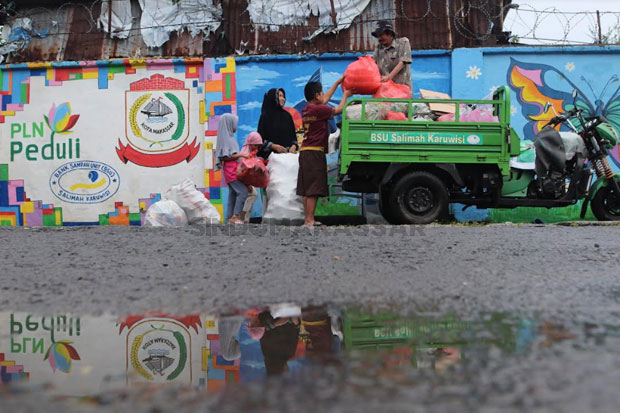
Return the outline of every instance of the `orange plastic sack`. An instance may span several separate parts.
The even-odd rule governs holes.
[[[255,156],[253,157],[241,159],[237,171],[237,176],[239,180],[245,184],[260,188],[265,188],[269,182],[269,174],[263,160]]]
[[[381,84],[381,77],[378,67],[375,62],[373,57],[369,55],[370,56],[359,57],[358,60],[350,64],[347,68],[344,74],[344,79],[342,87],[347,90],[352,89],[358,94],[367,95],[371,95],[375,93]]]
[[[381,83],[379,88],[374,94],[373,98],[411,98],[411,90],[408,86],[394,83],[391,79],[389,81]]]
[[[408,120],[406,115],[404,113],[400,112],[389,111],[387,114],[387,120],[391,120],[404,121]]]

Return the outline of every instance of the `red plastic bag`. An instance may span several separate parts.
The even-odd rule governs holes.
[[[394,83],[391,79],[389,81],[381,83],[380,86],[373,96],[375,98],[411,98],[411,90],[408,86]]]
[[[264,162],[261,158],[254,156],[249,158],[243,158],[239,164],[237,171],[237,176],[239,180],[245,184],[260,188],[265,188],[269,182],[269,174]]]
[[[358,94],[367,95],[371,95],[376,92],[380,85],[381,76],[378,67],[375,62],[373,57],[369,55],[370,56],[359,57],[358,60],[350,64],[347,68],[344,74],[344,80],[342,84],[342,88],[347,90],[352,89]]]
[[[387,120],[391,120],[404,121],[408,120],[406,115],[404,113],[400,112],[389,111],[387,114]]]

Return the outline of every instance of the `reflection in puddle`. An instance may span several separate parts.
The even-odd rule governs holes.
[[[398,382],[404,377],[402,371],[425,370],[437,375],[445,374],[467,360],[487,360],[493,352],[508,355],[528,352],[537,343],[547,345],[574,338],[565,328],[548,323],[537,323],[500,314],[487,314],[476,320],[462,319],[455,315],[417,314],[407,317],[383,313],[372,313],[357,309],[336,309],[325,306],[299,307],[291,303],[219,315],[201,313],[179,316],[155,312],[118,318],[110,315],[95,317],[64,314],[45,316],[22,313],[0,313],[0,363],[2,384],[0,393],[45,390],[45,394],[67,397],[82,397],[117,391],[145,390],[145,385],[172,383],[203,392],[215,392],[230,384],[257,381],[268,376],[294,376],[305,372],[336,371],[350,376],[352,385],[362,388],[378,379]],[[151,391],[162,386],[150,386]]]

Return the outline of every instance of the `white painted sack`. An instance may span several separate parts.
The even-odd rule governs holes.
[[[178,184],[173,186],[165,193],[164,198],[175,201],[184,211],[187,216],[188,221],[190,225],[201,224],[220,224],[220,215],[217,210],[201,192],[197,190],[191,180],[187,179]]]
[[[146,213],[145,218],[144,226],[161,227],[171,227],[186,226],[188,223],[187,217],[185,213],[173,200],[163,199],[150,206]]]
[[[299,155],[287,153],[279,154],[273,153],[269,158],[269,162],[267,166],[270,178],[270,181],[266,189],[267,199],[266,209],[263,216],[264,219],[271,219],[280,220],[284,219],[293,220],[304,218],[302,198],[296,195],[297,179],[299,164]]]

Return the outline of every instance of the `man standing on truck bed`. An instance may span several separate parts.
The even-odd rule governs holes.
[[[409,39],[405,37],[398,38],[393,28],[392,24],[386,21],[380,21],[372,35],[378,39],[378,43],[376,47],[373,55],[382,77],[380,81],[385,82],[391,79],[394,83],[407,85],[413,92],[411,76],[411,49]]]

